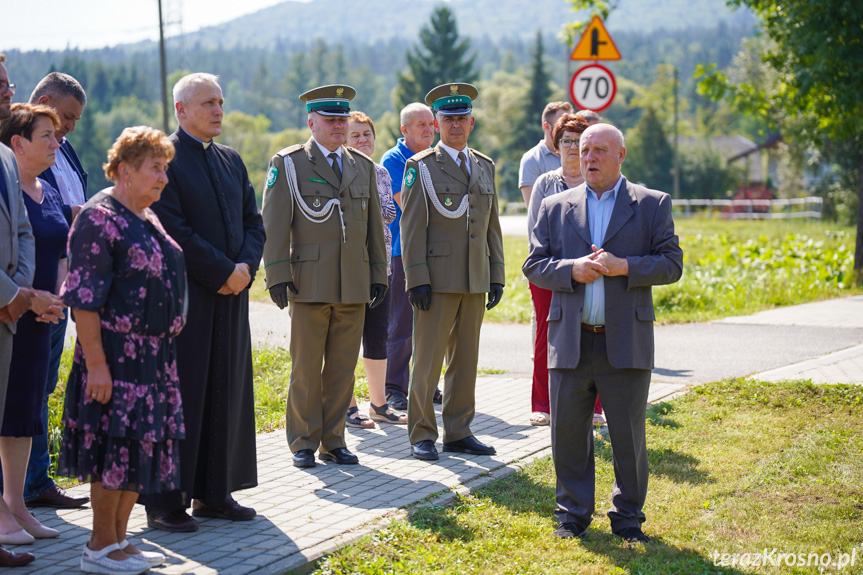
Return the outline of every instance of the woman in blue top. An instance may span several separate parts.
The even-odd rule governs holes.
[[[23,492],[32,437],[45,433],[41,415],[44,402],[50,350],[50,322],[56,322],[62,308],[60,300],[53,295],[57,290],[58,267],[65,256],[65,245],[69,227],[62,213],[62,200],[58,191],[36,176],[54,164],[55,152],[60,147],[54,133],[60,124],[58,116],[49,107],[14,104],[11,109],[11,114],[0,127],[0,140],[14,151],[19,168],[21,189],[35,239],[36,255],[35,274],[31,294],[55,305],[54,312],[40,315],[30,310],[19,319],[13,345],[9,381],[0,437],[0,459],[2,463],[4,490],[3,496],[13,518],[0,516],[0,542],[13,544],[32,543],[35,538],[57,537],[60,532],[44,526],[30,514],[24,503]]]

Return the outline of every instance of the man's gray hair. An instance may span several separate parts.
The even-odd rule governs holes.
[[[87,102],[86,94],[80,83],[73,77],[67,74],[59,72],[52,72],[43,78],[37,85],[30,97],[29,104],[36,104],[42,96],[47,96],[56,104],[58,101],[70,96],[75,98],[84,107]]]
[[[208,73],[192,73],[181,78],[174,86],[172,91],[175,115],[179,121],[176,108],[177,102],[185,102],[197,88],[203,84],[214,84],[218,86],[219,76]]]
[[[588,123],[593,124],[599,123],[602,121],[600,116],[597,112],[587,109],[576,112],[576,115],[581,117],[585,119]]]
[[[400,126],[406,126],[410,118],[413,114],[418,112],[425,111],[431,112],[431,109],[425,104],[419,102],[415,102],[407,105],[401,110],[400,115]]]

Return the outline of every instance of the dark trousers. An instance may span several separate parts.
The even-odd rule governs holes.
[[[389,277],[389,291],[391,295],[389,319],[389,331],[387,343],[387,365],[385,391],[389,393],[398,392],[407,397],[409,388],[410,374],[410,365],[412,350],[413,311],[407,296],[405,274],[401,256],[394,256],[391,261],[391,273]]]
[[[51,326],[51,347],[46,385],[45,400],[42,407],[41,416],[45,432],[41,435],[32,437],[32,442],[25,481],[23,496],[25,501],[36,499],[54,486],[55,482],[49,477],[50,459],[48,441],[48,423],[49,417],[48,398],[54,391],[58,382],[58,375],[63,349],[69,311],[65,309],[66,317]],[[2,481],[2,474],[0,474],[0,481]]]
[[[615,481],[612,493],[612,506],[608,513],[613,531],[638,526],[645,520],[643,509],[648,483],[648,463],[645,434],[646,407],[651,374],[650,370],[613,368],[608,361],[605,335],[582,331],[579,363],[577,369],[550,369],[551,436],[553,457],[557,479],[555,514],[559,523],[573,522],[585,529],[591,521],[595,499],[595,472],[592,416],[597,393],[601,394],[611,441]]]

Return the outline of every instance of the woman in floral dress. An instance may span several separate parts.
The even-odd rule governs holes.
[[[72,311],[78,332],[73,365],[67,385],[63,422],[65,426],[60,456],[60,472],[91,483],[91,501],[94,514],[93,533],[82,554],[81,567],[85,572],[139,573],[165,560],[162,554],[140,551],[126,541],[126,524],[138,494],[178,489],[179,477],[177,440],[185,437],[173,339],[185,324],[186,282],[182,250],[164,230],[149,206],[158,200],[167,181],[166,169],[175,152],[172,144],[162,132],[144,126],[125,129],[109,151],[104,174],[117,185],[95,195],[85,205],[73,225],[68,246],[69,272],[60,295]]]

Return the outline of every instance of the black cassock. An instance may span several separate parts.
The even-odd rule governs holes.
[[[238,296],[216,294],[234,270],[235,263],[247,262],[253,279],[261,260],[265,235],[253,188],[240,155],[231,148],[214,143],[207,147],[180,129],[169,137],[177,150],[168,170],[169,181],[154,209],[166,230],[182,247],[186,261],[189,290],[188,324],[176,339],[178,351],[178,370],[187,438],[181,442],[181,491],[140,498],[146,506],[176,509],[190,506],[192,497],[213,506],[223,503],[232,491],[257,486],[253,382],[247,289]]]

